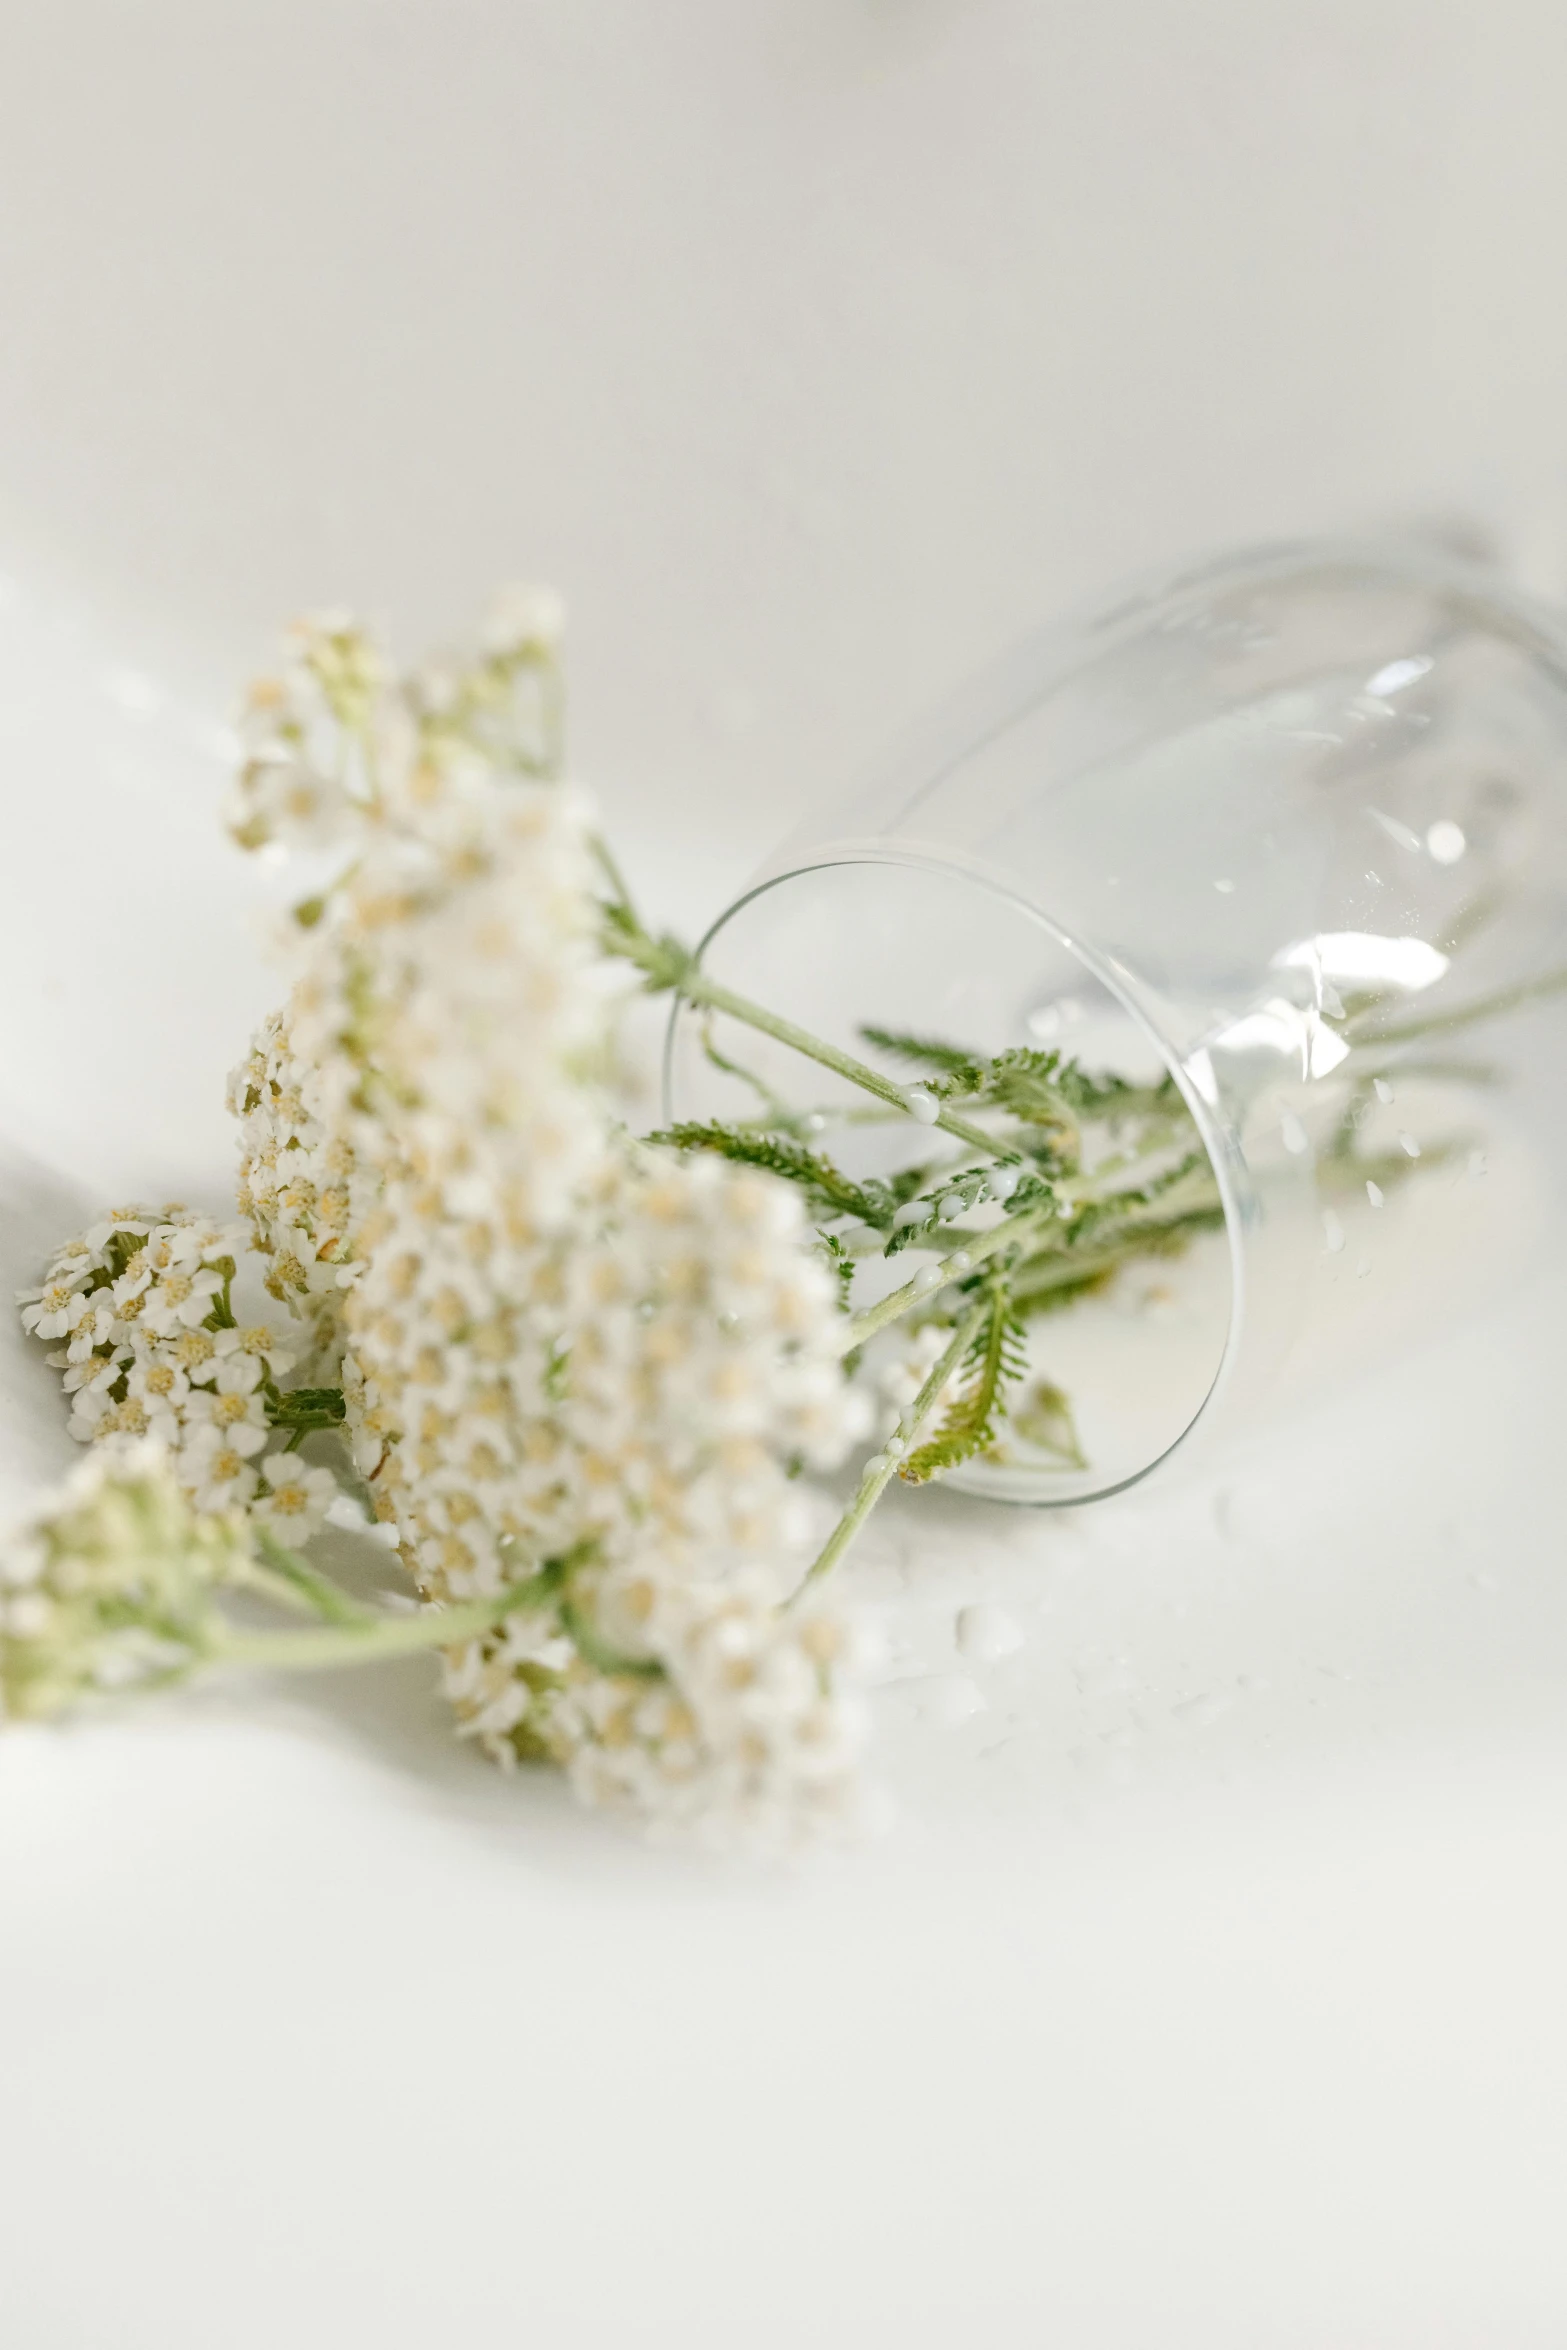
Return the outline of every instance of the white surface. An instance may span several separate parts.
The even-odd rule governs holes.
[[[254,2350],[441,2342],[1173,2346],[1293,2350],[1556,2344],[1567,2335],[1562,2112],[1567,2101],[1567,1601],[1558,1506],[1560,1281],[1218,1472],[1049,1522],[926,1493],[877,1518],[856,1571],[902,1643],[880,1745],[905,1824],[874,1851],[783,1880],[729,1875],[632,1848],[541,1781],[504,1782],[450,1740],[423,1666],[287,1689],[239,1687],[0,1745],[0,2339],[16,2350]],[[6,1039],[0,1203],[7,1283],[91,1193],[222,1183],[221,1075],[270,985],[244,938],[253,886],[215,839],[213,722],[281,611],[346,593],[394,614],[406,641],[461,620],[497,572],[554,575],[576,604],[578,742],[658,899],[695,920],[814,790],[1015,630],[1123,567],[1227,536],[1463,506],[1549,583],[1562,549],[1563,322],[1532,257],[1567,192],[1567,35],[1547,7],[685,6],[8,8],[0,94],[0,510],[21,595],[0,618],[0,775],[13,854],[0,881]],[[13,1493],[65,1455],[42,1372],[5,1338],[0,1470]],[[1000,1606],[1026,1635],[1004,1658],[958,1651],[956,1613]]]

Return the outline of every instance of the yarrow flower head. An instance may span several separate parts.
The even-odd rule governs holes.
[[[230,822],[236,838],[247,850],[277,845],[301,850],[340,845],[370,822],[413,831],[429,839],[460,828],[459,803],[486,794],[497,774],[548,776],[558,769],[562,702],[558,654],[563,617],[559,599],[547,590],[513,588],[495,598],[476,657],[433,662],[406,676],[396,674],[366,632],[347,614],[332,611],[306,617],[288,634],[279,671],[253,685],[241,722],[246,752]]]
[[[866,1420],[837,1363],[837,1294],[789,1188],[770,1177],[629,1148],[606,1099],[615,1011],[630,982],[604,951],[592,809],[555,780],[559,608],[528,592],[502,599],[474,652],[401,678],[337,616],[298,632],[281,676],[255,698],[238,828],[243,840],[318,843],[326,826],[353,851],[344,878],[300,908],[289,1011],[265,1029],[231,1094],[245,1137],[241,1205],[269,1262],[268,1286],[312,1326],[312,1365],[336,1351],[356,1462],[426,1598],[460,1602],[536,1576],[549,1561],[577,1561],[534,1606],[452,1655],[447,1679],[463,1727],[499,1759],[599,1751],[592,1688],[619,1683],[594,1624],[626,1577],[655,1594],[636,1637],[641,1749],[691,1752],[669,1776],[573,1768],[583,1793],[635,1801],[665,1787],[668,1810],[739,1809],[738,1714],[714,1710],[700,1623],[744,1601],[755,1636],[804,1575],[815,1519],[794,1472],[837,1462]],[[835,1667],[852,1644],[821,1634],[809,1719],[832,1715]],[[779,1620],[778,1655],[797,1655],[802,1627]]]
[[[173,1203],[161,1209],[115,1209],[58,1252],[42,1284],[22,1294],[22,1322],[41,1337],[67,1340],[50,1355],[71,1405],[69,1432],[84,1444],[152,1438],[164,1449],[170,1472],[197,1507],[213,1513],[248,1507],[271,1491],[260,1458],[275,1427],[299,1425],[280,1383],[295,1363],[283,1334],[264,1322],[241,1322],[233,1310],[234,1284],[250,1244],[250,1232]],[[296,1521],[299,1538],[315,1530],[327,1503],[316,1484],[310,1514]]]
[[[631,1568],[601,1587],[594,1602],[601,1617],[621,1623],[629,1646],[621,1657],[575,1655],[538,1705],[540,1739],[586,1801],[632,1810],[661,1832],[687,1832],[715,1848],[780,1851],[861,1825],[865,1814],[860,1772],[870,1719],[857,1682],[873,1655],[863,1627],[820,1591],[780,1609],[777,1574],[759,1565],[708,1583],[666,1579]]]
[[[213,1597],[220,1587],[244,1581],[250,1554],[249,1532],[241,1514],[198,1515],[159,1444],[145,1439],[104,1447],[79,1466],[63,1486],[0,1549],[0,1718],[37,1718],[60,1712],[87,1694],[175,1679],[211,1653],[216,1622]]]
[[[171,1561],[210,1540],[191,1528],[244,1526],[288,1587],[317,1604],[321,1580],[298,1552],[338,1498],[337,1478],[296,1450],[300,1434],[340,1419],[353,1465],[431,1612],[457,1608],[444,1673],[461,1729],[498,1760],[553,1759],[583,1795],[719,1841],[782,1843],[854,1815],[863,1727],[855,1627],[806,1577],[821,1529],[801,1471],[832,1469],[869,1427],[870,1405],[842,1371],[842,1288],[793,1188],[773,1172],[631,1144],[613,1110],[616,1013],[648,959],[625,951],[634,925],[582,795],[558,779],[559,607],[547,595],[520,590],[500,600],[473,651],[400,675],[352,620],[330,614],[302,624],[248,706],[234,830],[246,847],[333,854],[341,869],[299,901],[289,928],[292,991],[229,1084],[242,1147],[235,1226],[176,1209],[115,1211],[61,1251],[23,1310],[64,1376],[74,1433],[119,1457],[129,1440],[156,1442]],[[288,1339],[236,1302],[245,1266],[290,1318]],[[351,1647],[355,1608],[327,1607]]]
[[[574,1247],[560,1265],[555,1307],[531,1355],[511,1355],[519,1377],[500,1387],[482,1358],[474,1368],[473,1409],[416,1412],[413,1425],[443,1438],[406,1491],[406,1546],[433,1589],[457,1594],[509,1573],[513,1556],[587,1555],[542,1611],[519,1614],[451,1658],[446,1679],[463,1727],[501,1761],[542,1752],[565,1765],[580,1793],[722,1841],[781,1843],[855,1811],[863,1722],[854,1686],[860,1651],[852,1625],[824,1594],[793,1610],[819,1528],[795,1468],[833,1466],[867,1425],[867,1406],[838,1369],[833,1278],[810,1252],[794,1195],[766,1176],[621,1150],[606,1170]]]
[[[241,1130],[241,1160],[236,1195],[236,1211],[249,1227],[248,1243],[264,1257],[266,1291],[296,1319],[304,1374],[318,1381],[336,1380],[341,1366],[343,1291],[354,1279],[355,1238],[373,1185],[341,1116],[333,1116],[318,1069],[296,1055],[287,1015],[278,1011],[265,1021],[247,1058],[230,1076],[227,1103]]]

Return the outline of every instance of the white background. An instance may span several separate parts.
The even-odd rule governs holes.
[[[699,922],[793,818],[1010,637],[1137,567],[1232,539],[1349,525],[1451,523],[1548,592],[1567,590],[1567,326],[1558,249],[1567,196],[1567,17],[1524,0],[1098,0],[590,0],[10,5],[0,7],[0,734],[5,1276],[17,1279],[88,1194],[222,1182],[221,1076],[271,986],[246,927],[250,888],[217,839],[215,725],[291,610],[351,600],[413,648],[463,626],[497,576],[545,576],[570,597],[575,757],[664,912]],[[0,1763],[0,2338],[17,2350],[261,2350],[288,2344],[1027,2344],[1422,2350],[1567,2341],[1563,2174],[1567,1618],[1558,1504],[1561,1288],[1544,1282],[1422,1362],[1209,1474],[1050,1523],[933,1495],[888,1509],[858,1572],[900,1622],[909,1678],[885,1697],[881,1755],[905,1825],[872,1853],[778,1882],[651,1856],[453,1747],[421,1666],[302,1691],[217,1689],[133,1720],[8,1738]],[[48,1386],[8,1339],[4,1477],[19,1493],[62,1456]],[[973,1669],[953,1654],[953,1609],[998,1597],[1028,1633],[1015,1660]]]

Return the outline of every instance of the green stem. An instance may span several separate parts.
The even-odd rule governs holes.
[[[784,1044],[908,1115],[906,1088],[843,1051],[718,983],[693,963],[681,977],[678,989],[688,1000],[722,1012]],[[997,1151],[995,1137],[951,1112],[940,1108],[933,1124],[989,1156]]]
[[[218,1633],[207,1650],[209,1661],[257,1668],[318,1669],[380,1661],[465,1642],[493,1628],[515,1609],[542,1604],[559,1590],[559,1575],[548,1567],[527,1581],[492,1596],[397,1617],[375,1616],[360,1624],[341,1622],[320,1630],[277,1634]]]
[[[1052,1257],[1042,1253],[1024,1263],[1012,1285],[1013,1303],[1023,1315],[1038,1301],[1063,1288],[1071,1288],[1112,1271],[1136,1257],[1142,1251],[1177,1234],[1189,1220],[1195,1229],[1201,1229],[1201,1220],[1211,1217],[1219,1205],[1216,1194],[1211,1206],[1186,1209],[1160,1223],[1127,1230],[1110,1243],[1097,1249],[1065,1250]]]
[[[586,1662],[607,1675],[660,1680],[665,1677],[665,1668],[657,1659],[631,1657],[615,1649],[601,1637],[585,1612],[568,1599],[561,1602],[561,1622]]]
[[[1101,1227],[1097,1247],[1076,1249],[1070,1239],[1053,1248],[1047,1243],[1022,1261],[1016,1294],[1019,1301],[1109,1269],[1151,1241],[1179,1227],[1190,1218],[1209,1215],[1222,1205],[1216,1184],[1205,1170],[1153,1202],[1139,1205],[1120,1219]],[[929,1268],[870,1308],[848,1318],[839,1334],[839,1355],[847,1355],[881,1329],[898,1320],[953,1279],[960,1279],[991,1255],[1032,1233],[1037,1237],[1042,1223],[1059,1211],[1049,1207],[1001,1222],[979,1236],[959,1235],[960,1247],[936,1264],[937,1280],[928,1279]]]
[[[1052,1209],[1037,1209],[1013,1218],[1005,1218],[983,1234],[959,1234],[959,1247],[876,1304],[847,1319],[838,1335],[839,1355],[848,1354],[876,1332],[895,1321],[936,1292],[949,1280],[958,1279],[1000,1250],[1016,1243]],[[930,1280],[932,1269],[938,1277]]]
[[[602,834],[594,832],[590,844],[591,852],[599,864],[609,884],[613,902],[629,923],[645,937],[646,933],[636,912],[630,891],[616,859]]]
[[[884,1452],[874,1457],[876,1465],[867,1469],[850,1504],[808,1572],[801,1588],[826,1575],[840,1562],[896,1471],[903,1454],[894,1459]],[[906,1447],[919,1432],[992,1308],[986,1297],[966,1315],[900,1423],[900,1434]]]
[[[332,1579],[318,1572],[304,1558],[262,1529],[255,1535],[261,1566],[251,1572],[287,1604],[306,1604],[328,1624],[368,1626],[380,1620],[375,1611],[356,1602]]]
[[[1360,1020],[1352,1018],[1343,1031],[1350,1043],[1368,1049],[1415,1040],[1423,1036],[1453,1032],[1502,1015],[1533,1000],[1546,998],[1567,988],[1567,966],[1536,980],[1517,984],[1448,1012],[1361,1031]]]

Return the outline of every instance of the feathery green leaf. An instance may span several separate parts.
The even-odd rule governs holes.
[[[906,1482],[919,1484],[987,1450],[996,1439],[1006,1386],[1023,1375],[1027,1365],[1025,1340],[1004,1282],[991,1283],[991,1310],[969,1349],[964,1387],[949,1405],[939,1429],[901,1464],[899,1473]]]
[[[952,1072],[972,1065],[976,1057],[964,1048],[939,1040],[862,1024],[858,1032],[863,1041],[890,1057],[907,1061],[921,1067],[939,1072]]]
[[[839,1284],[839,1308],[846,1313],[850,1310],[850,1299],[856,1267],[854,1258],[838,1235],[818,1229],[818,1239],[822,1252]]]
[[[823,1154],[784,1136],[727,1125],[718,1121],[688,1121],[651,1134],[647,1140],[684,1151],[707,1150],[736,1163],[761,1168],[797,1185],[805,1194],[814,1213],[834,1217],[852,1216],[880,1230],[889,1227],[896,1202],[889,1186],[873,1181],[863,1184],[855,1182]]]

